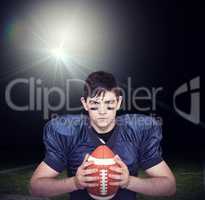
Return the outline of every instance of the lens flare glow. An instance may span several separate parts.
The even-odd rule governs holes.
[[[95,7],[95,5],[81,2],[70,3],[66,1],[65,3],[37,3],[35,7],[32,4],[32,9],[28,6],[28,10],[32,10],[32,12],[25,12],[22,16],[19,14],[15,21],[16,27],[22,27],[17,33],[12,35],[12,45],[14,45],[19,52],[21,51],[26,54],[21,58],[26,64],[23,63],[22,66],[28,65],[27,71],[35,66],[36,73],[51,78],[55,76],[57,80],[61,75],[67,77],[67,73],[72,77],[86,77],[90,72],[102,67],[103,66],[109,66],[105,63],[113,56],[108,52],[112,52],[111,48],[114,35],[113,29],[111,29],[110,20],[107,19],[100,8]],[[22,67],[18,66],[19,71],[20,73]],[[26,70],[25,66],[22,70]]]
[[[63,48],[53,48],[55,49],[51,49],[51,54],[56,60],[60,60],[60,61],[64,60],[65,56],[65,52],[64,52]]]

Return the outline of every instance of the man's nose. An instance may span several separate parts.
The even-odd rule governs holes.
[[[105,105],[101,104],[100,103],[99,108],[98,110],[100,114],[106,114],[107,110]]]

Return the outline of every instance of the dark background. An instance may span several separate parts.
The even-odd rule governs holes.
[[[198,1],[179,1],[173,0],[139,1],[88,1],[88,5],[92,5],[93,7],[106,13],[107,17],[111,20],[116,32],[115,45],[111,51],[112,57],[108,66],[102,66],[96,69],[111,71],[121,83],[126,83],[127,77],[131,77],[133,82],[133,87],[137,87],[144,86],[149,88],[154,87],[163,87],[163,91],[157,100],[157,109],[155,113],[163,118],[163,134],[164,138],[162,144],[164,153],[164,157],[173,158],[202,161],[204,152],[204,112],[203,96],[204,76],[203,70],[204,64],[204,32],[203,28],[204,24],[204,9]],[[0,16],[1,31],[0,34],[0,46],[1,52],[0,57],[1,73],[0,86],[1,96],[0,103],[1,107],[0,114],[1,121],[0,142],[1,161],[5,162],[20,162],[24,163],[39,160],[43,157],[42,133],[43,127],[46,122],[42,116],[42,112],[38,111],[19,112],[11,110],[5,102],[5,89],[9,82],[17,78],[27,78],[31,76],[39,78],[39,74],[33,70],[29,70],[17,73],[13,73],[22,63],[22,57],[27,57],[27,52],[19,51],[18,47],[14,47],[5,39],[5,31],[8,19],[13,18],[23,13],[27,8],[32,9],[33,4],[40,5],[42,1],[1,1]],[[172,96],[175,90],[181,85],[200,75],[201,111],[201,123],[197,125],[182,118],[174,111],[172,103]],[[184,95],[178,102],[181,108],[189,113],[190,95]],[[17,102],[24,104],[25,100],[23,95],[19,91],[25,90],[25,88],[21,88],[16,92],[15,97]],[[72,101],[80,105],[79,97],[75,97],[74,90],[72,96]],[[60,110],[59,114],[72,113],[68,111]],[[127,112],[134,113],[139,112],[133,108]],[[44,80],[47,87],[49,87],[49,80]],[[71,78],[69,74],[65,72],[65,77]],[[59,4],[64,1],[58,1]]]

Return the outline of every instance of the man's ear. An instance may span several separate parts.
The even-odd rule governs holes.
[[[122,96],[120,96],[118,97],[117,110],[121,109],[120,108],[122,103]]]
[[[81,97],[80,99],[83,106],[86,111],[88,111],[88,109],[86,101],[84,97]]]

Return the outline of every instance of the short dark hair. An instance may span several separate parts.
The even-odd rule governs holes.
[[[118,98],[120,95],[120,91],[115,78],[113,75],[113,74],[103,71],[97,71],[88,75],[87,79],[85,80],[84,91],[84,97],[86,100],[88,96],[91,97],[100,96],[103,92],[103,94],[107,91],[113,91],[116,95]]]

